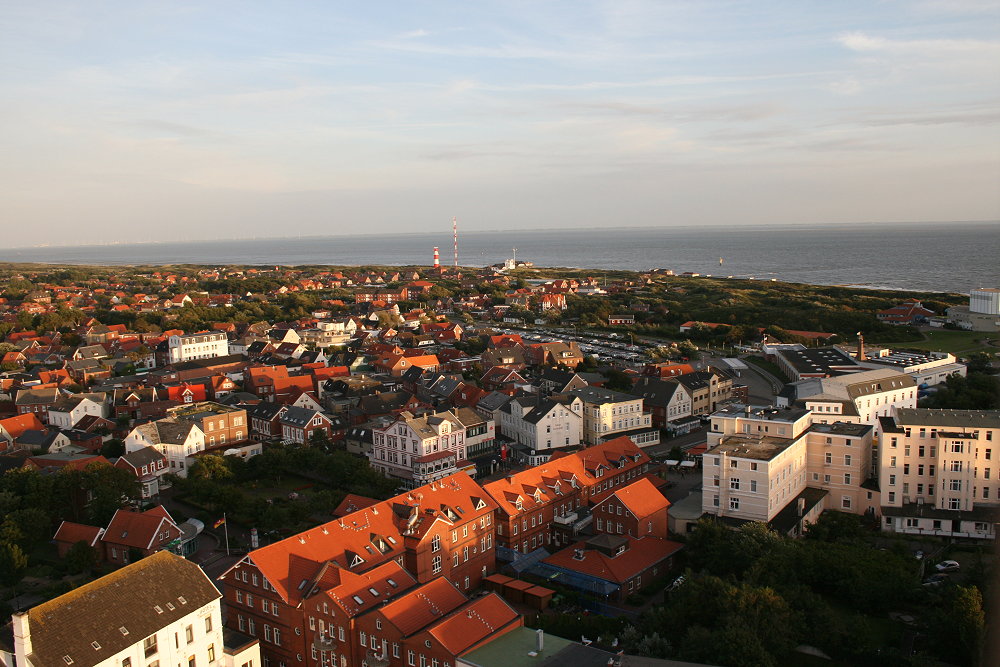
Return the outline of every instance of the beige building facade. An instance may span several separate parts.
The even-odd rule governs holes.
[[[883,529],[894,532],[955,537],[994,538],[1000,507],[1000,411],[935,410],[931,409],[903,409],[879,422],[879,481],[882,499]]]

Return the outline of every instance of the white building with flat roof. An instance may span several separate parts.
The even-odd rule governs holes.
[[[200,333],[170,336],[167,342],[169,363],[176,363],[193,360],[225,356],[229,354],[229,343],[226,333],[217,331]]]
[[[994,332],[1000,331],[1000,288],[979,288],[971,291],[969,306],[957,306],[947,309],[948,319],[960,328],[973,331]]]
[[[900,409],[892,416],[880,418],[878,427],[880,448],[879,483],[882,499],[883,529],[894,532],[949,537],[996,538],[996,524],[1000,519],[1000,411],[917,409]]]

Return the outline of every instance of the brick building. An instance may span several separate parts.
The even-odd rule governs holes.
[[[499,506],[497,517],[497,545],[525,554],[539,547],[565,544],[568,537],[561,528],[577,519],[576,509],[589,506],[591,497],[629,483],[643,474],[650,458],[627,437],[620,437],[569,455],[557,451],[547,463],[484,485],[484,489]]]
[[[495,570],[494,513],[498,505],[467,474],[457,473],[446,478],[360,510],[281,541],[253,551],[223,575],[229,626],[260,639],[266,666],[293,665],[311,655],[314,642],[308,639],[310,619],[306,609],[314,611],[321,591],[336,591],[341,582],[359,581],[350,575],[363,575],[381,583],[370,587],[385,594],[390,577],[403,588],[406,581],[425,583],[442,576],[463,592],[478,587],[482,577]],[[345,612],[335,618],[336,634],[350,630]],[[360,665],[357,661],[339,664]]]

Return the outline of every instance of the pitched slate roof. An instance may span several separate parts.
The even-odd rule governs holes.
[[[162,628],[219,599],[221,595],[198,565],[168,552],[159,552],[43,604],[36,606],[27,612],[32,639],[33,652],[27,658],[35,665],[65,665],[64,656],[69,656],[75,665],[92,665],[104,662]],[[95,649],[92,642],[96,642],[100,648]]]

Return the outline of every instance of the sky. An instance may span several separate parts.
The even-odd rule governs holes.
[[[462,230],[1000,220],[1000,4],[994,0],[734,1],[403,2],[100,1],[0,0],[0,238],[9,247],[119,242],[448,230],[455,215]]]

